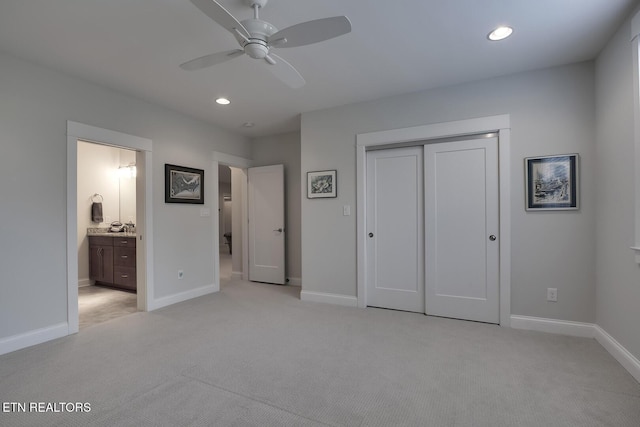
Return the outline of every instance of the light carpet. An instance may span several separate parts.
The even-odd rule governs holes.
[[[593,339],[576,338],[381,309],[360,309],[299,301],[300,288],[235,281],[226,283],[220,292],[147,313],[141,312],[93,326],[77,334],[0,357],[0,401],[5,402],[89,402],[92,411],[81,413],[0,413],[1,426],[390,426],[640,426],[640,384]]]

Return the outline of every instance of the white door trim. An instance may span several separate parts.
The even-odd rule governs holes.
[[[382,145],[389,145],[440,138],[444,138],[490,132],[498,132],[499,189],[500,241],[499,275],[500,295],[500,325],[510,326],[511,307],[510,302],[511,255],[510,168],[510,118],[508,114],[404,128],[365,133],[356,135],[356,154],[357,206],[361,207],[357,211],[357,298],[359,307],[366,307],[366,208],[366,148]]]
[[[211,183],[213,191],[212,215],[214,259],[213,262],[214,292],[220,291],[220,264],[219,233],[219,186],[218,169],[220,164],[245,170],[252,166],[252,160],[247,158],[214,151],[212,154],[212,179]],[[248,280],[248,226],[247,193],[247,183],[246,179],[242,181],[242,187],[241,191],[245,198],[242,205],[242,213],[241,217],[242,225],[242,280]]]
[[[152,309],[154,285],[153,276],[153,254],[152,163],[152,140],[67,120],[67,272],[68,314],[67,312],[68,334],[77,333],[79,329],[78,308],[78,265],[77,242],[77,158],[78,140],[134,150],[144,154],[144,202],[140,209],[144,212],[142,224],[138,219],[137,229],[138,233],[138,242],[142,248],[145,262],[137,268],[138,282],[145,284],[138,288],[137,300],[138,309],[144,311]]]

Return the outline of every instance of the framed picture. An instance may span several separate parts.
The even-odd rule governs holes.
[[[204,171],[202,170],[169,164],[165,164],[165,203],[179,203],[204,204]]]
[[[315,171],[307,173],[307,198],[333,198],[337,197],[337,191],[336,170],[328,170],[326,171]]]
[[[530,211],[543,210],[579,210],[579,176],[578,169],[579,158],[578,154],[561,155],[525,158],[526,188],[526,210]]]

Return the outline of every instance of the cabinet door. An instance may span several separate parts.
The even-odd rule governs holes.
[[[90,246],[90,278],[99,282],[113,283],[113,246]]]

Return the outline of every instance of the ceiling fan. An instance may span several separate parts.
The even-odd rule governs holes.
[[[180,65],[183,70],[197,70],[218,64],[245,54],[254,59],[263,59],[268,65],[268,69],[279,79],[292,88],[299,88],[305,84],[305,80],[293,66],[277,55],[270,52],[273,47],[286,48],[304,46],[337,37],[349,33],[352,25],[346,16],[340,16],[318,19],[297,24],[278,31],[272,24],[259,19],[259,9],[265,6],[268,0],[244,0],[254,11],[254,19],[246,19],[240,22],[215,0],[189,0],[210,18],[229,31],[237,40],[241,48],[207,55],[191,60]]]

